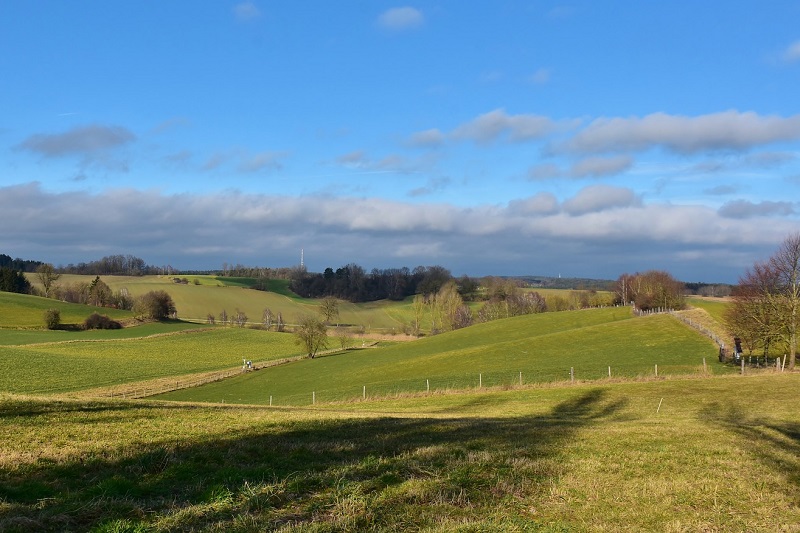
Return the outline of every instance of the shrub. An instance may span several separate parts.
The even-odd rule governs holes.
[[[85,319],[83,326],[84,329],[119,329],[122,327],[120,323],[111,319],[105,315],[101,315],[97,313],[94,313]]]
[[[44,313],[44,319],[45,327],[51,330],[58,329],[61,323],[60,310],[55,308],[49,308]]]
[[[157,291],[151,291],[137,298],[132,309],[138,318],[148,318],[156,320],[161,320],[176,316],[176,309],[173,301],[170,295],[162,290]]]

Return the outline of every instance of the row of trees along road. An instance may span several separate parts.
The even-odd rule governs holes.
[[[744,348],[752,354],[754,350],[761,349],[767,357],[771,352],[779,354],[788,352],[789,369],[794,369],[795,365],[798,339],[798,322],[800,322],[800,233],[795,233],[786,238],[768,260],[756,263],[743,274],[733,292],[732,301],[726,314],[726,322],[729,330],[734,336],[739,338]]]

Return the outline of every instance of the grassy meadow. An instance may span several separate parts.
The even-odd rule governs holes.
[[[213,276],[179,276],[188,280],[188,284],[173,283],[174,276],[100,276],[102,280],[114,291],[126,288],[133,297],[155,290],[163,290],[170,294],[175,304],[180,319],[205,322],[208,315],[212,313],[217,319],[224,309],[230,317],[239,309],[246,314],[249,322],[260,323],[265,309],[269,308],[274,314],[281,312],[286,323],[293,323],[301,314],[318,314],[319,300],[301,298],[288,291],[288,282],[284,280],[272,280],[267,284],[268,292],[249,289],[258,281],[253,278],[219,277]],[[410,301],[402,303],[384,301],[360,304],[341,301],[339,322],[371,330],[386,331],[393,330],[399,332],[413,317]],[[57,283],[61,284],[90,283],[95,276],[63,275]],[[41,325],[42,312],[31,315],[31,325]],[[37,285],[34,275],[29,277],[30,283]],[[4,324],[3,318],[0,314],[0,327]]]
[[[657,382],[594,384],[408,398],[315,409],[185,405],[147,401],[78,401],[0,395],[0,530],[10,531],[456,531],[795,531],[800,523],[800,413],[786,404],[800,385],[798,374],[766,374],[748,377],[685,378]]]
[[[703,357],[709,372],[726,373],[734,370],[713,363],[717,360],[715,344],[666,314],[633,319],[629,308],[608,308],[529,315],[495,321],[408,343],[377,349],[366,349],[273,367],[200,387],[171,392],[158,397],[162,399],[258,404],[289,405],[307,405],[312,403],[361,399],[363,395],[376,396],[472,388],[479,387],[508,387],[523,384],[571,380],[571,368],[577,380],[607,379],[610,365],[613,378],[654,377],[657,364],[659,376],[703,373]]]
[[[44,331],[39,324],[44,308],[58,305],[66,322],[80,323],[93,309],[33,297],[0,294],[0,532],[55,531],[139,532],[180,531],[749,531],[800,531],[800,412],[790,404],[800,384],[800,373],[748,369],[746,376],[716,362],[716,345],[670,315],[634,317],[627,307],[546,313],[495,321],[415,341],[354,350],[258,370],[215,383],[142,400],[89,398],[97,388],[239,367],[243,356],[256,362],[281,359],[302,353],[290,334],[176,321],[146,324],[113,331]],[[249,280],[201,278],[199,284],[179,285],[154,277],[126,285],[133,295],[159,288],[184,296],[184,304],[218,308],[253,297],[254,307],[282,299],[290,309],[315,311],[316,303],[281,294],[281,283],[269,294],[246,289]],[[343,316],[380,319],[398,323],[410,319],[410,302],[342,305]],[[724,307],[704,300],[696,304],[714,321]]]
[[[233,368],[241,365],[243,357],[255,361],[267,361],[301,354],[300,349],[289,334],[238,328],[195,328],[137,337],[115,337],[56,342],[0,346],[0,391],[20,393],[60,393],[148,380],[158,378]],[[138,328],[131,328],[118,331],[130,334]]]

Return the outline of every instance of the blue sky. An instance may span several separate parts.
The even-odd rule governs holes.
[[[0,3],[0,213],[7,229],[0,237],[0,253],[59,264],[76,263],[118,253],[138,255],[148,263],[186,269],[221,268],[223,263],[268,266],[294,266],[304,248],[307,267],[315,272],[355,261],[366,269],[441,264],[457,275],[554,275],[616,279],[622,273],[661,268],[686,281],[734,282],[744,269],[770,255],[784,238],[800,228],[800,2],[723,2],[380,2],[18,2]]]

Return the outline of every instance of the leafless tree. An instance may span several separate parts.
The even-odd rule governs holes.
[[[327,345],[327,328],[325,324],[315,316],[309,315],[299,317],[297,326],[294,331],[297,344],[304,347],[309,357],[313,359],[319,350],[323,348]]]
[[[53,284],[60,278],[60,274],[56,273],[52,264],[41,264],[36,270],[36,275],[44,289],[44,296],[48,297]]]
[[[325,324],[331,324],[334,318],[339,318],[339,302],[335,297],[329,296],[322,299],[320,303],[319,312],[323,316]]]

